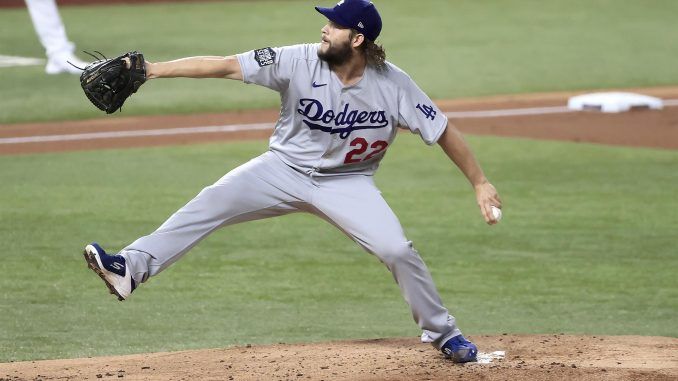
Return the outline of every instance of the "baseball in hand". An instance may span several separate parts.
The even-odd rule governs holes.
[[[502,213],[501,209],[497,208],[496,206],[492,205],[491,208],[492,214],[496,221],[500,221],[502,217]]]

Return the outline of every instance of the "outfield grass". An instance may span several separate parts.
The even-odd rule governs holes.
[[[678,27],[674,15],[678,14],[678,2],[670,0],[633,1],[620,2],[613,0],[587,1],[525,0],[509,2],[499,0],[477,1],[428,0],[414,3],[408,0],[385,0],[377,3],[385,21],[381,39],[391,60],[409,73],[431,97],[436,99],[508,93],[678,84],[677,53],[673,47],[678,39]],[[62,7],[61,11],[70,37],[82,50],[99,50],[109,55],[135,49],[142,51],[152,61],[195,55],[226,55],[266,46],[318,41],[323,20],[307,1],[224,2],[82,7]],[[85,98],[75,77],[66,75],[49,78],[37,67],[0,68],[0,123],[89,118],[103,116]],[[216,80],[174,80],[149,82],[125,107],[124,115],[177,113],[277,106],[277,94],[260,88]],[[0,14],[0,54],[39,57],[43,54],[25,9],[1,9]]]
[[[80,250],[91,239],[116,250],[153,229],[200,190],[230,169],[266,149],[264,142],[257,142],[0,157],[0,239],[4,246],[0,268],[0,361],[74,357],[227,346],[236,344],[317,341],[333,339],[415,336],[419,333],[388,271],[375,259],[329,225],[310,215],[296,215],[244,224],[217,231],[167,271],[142,286],[129,301],[118,303],[85,264]],[[416,136],[402,134],[387,156],[376,181],[429,266],[443,298],[466,333],[569,333],[678,336],[678,281],[675,276],[678,221],[674,216],[678,152],[485,137],[468,138],[505,201],[504,221],[494,227],[485,226],[480,217],[470,187],[439,150],[425,147]]]

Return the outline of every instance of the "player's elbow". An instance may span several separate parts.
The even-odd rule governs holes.
[[[243,80],[242,70],[239,62],[236,56],[228,56],[224,57],[222,65],[223,70],[220,76],[222,78],[236,80]]]

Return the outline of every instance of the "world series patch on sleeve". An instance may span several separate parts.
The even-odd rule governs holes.
[[[254,56],[256,60],[260,67],[267,66],[275,63],[276,54],[274,50],[269,47],[260,49],[254,51]]]

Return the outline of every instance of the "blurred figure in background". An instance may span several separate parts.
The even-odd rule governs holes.
[[[33,25],[41,43],[45,49],[47,58],[47,63],[45,68],[46,74],[54,74],[67,73],[80,75],[81,71],[69,64],[68,61],[79,67],[84,67],[88,64],[74,55],[75,48],[75,44],[68,40],[55,0],[25,0]]]

